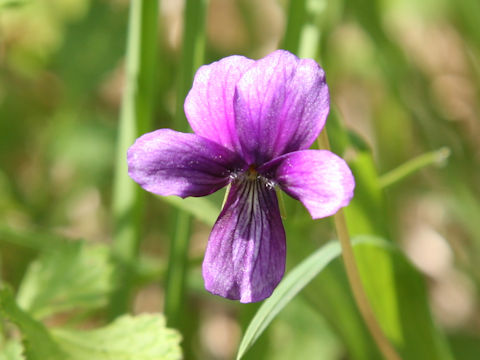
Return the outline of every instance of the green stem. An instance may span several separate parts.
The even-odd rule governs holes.
[[[230,182],[227,186],[224,196],[224,198],[222,202],[221,209],[223,210],[224,207],[228,199],[229,194],[231,189],[231,184]]]
[[[348,280],[357,306],[374,340],[385,359],[390,360],[400,360],[400,357],[383,332],[378,322],[372,309],[362,284],[358,268],[356,262],[344,214],[341,208],[334,216],[334,221],[338,239],[342,248],[342,255]],[[320,149],[331,150],[328,139],[327,130],[324,128],[318,139]]]
[[[339,210],[334,216],[335,226],[338,238],[342,248],[342,255],[344,262],[347,275],[354,298],[360,312],[373,338],[384,357],[388,360],[400,360],[399,356],[386,337],[376,319],[373,311],[370,305],[362,284],[351,244],[345,218],[342,210]],[[306,57],[315,58],[318,48],[319,41],[321,34],[321,29],[313,24],[302,20],[308,17],[314,19],[313,23],[320,18],[322,11],[321,7],[308,7],[304,1],[299,1],[303,4],[296,4],[297,0],[290,0],[289,26],[287,26],[286,43],[289,43],[291,49],[297,50],[300,57]],[[319,147],[325,149],[330,149],[326,128],[324,128],[318,139]],[[297,23],[304,23],[298,28]],[[295,9],[299,13],[292,13]],[[293,31],[292,35],[289,31]]]
[[[182,210],[176,211],[175,225],[173,231],[172,241],[170,247],[166,286],[165,311],[169,325],[178,328],[181,316],[181,311],[183,304],[186,271],[188,266],[188,255],[189,243],[191,232],[191,216]]]
[[[276,188],[276,192],[278,200],[281,218],[284,220],[288,219],[287,218],[287,212],[283,195],[283,192]]]
[[[183,43],[178,86],[177,91],[177,99],[175,119],[175,129],[180,130],[188,130],[188,125],[184,113],[183,106],[184,100],[192,84],[195,70],[204,63],[205,41],[205,12],[207,4],[207,0],[187,0],[184,15]],[[179,209],[175,216],[175,224],[171,240],[167,276],[165,306],[165,310],[168,326],[180,328],[181,324],[186,272],[188,267],[188,253],[191,229],[191,216]]]
[[[150,129],[154,105],[155,75],[157,52],[158,0],[132,0],[130,7],[127,45],[125,87],[123,96],[119,127],[113,190],[113,219],[114,223],[113,246],[114,257],[119,261],[120,288],[113,295],[111,300],[112,318],[128,310],[132,285],[127,266],[137,257],[140,240],[140,224],[142,216],[144,192],[129,178],[126,157],[127,150],[139,135]]]
[[[303,58],[316,58],[321,37],[321,32],[317,24],[320,20],[325,11],[324,7],[317,2],[313,2],[305,0],[291,0],[289,4],[287,28],[283,45],[285,49]]]
[[[183,42],[179,76],[176,98],[175,126],[177,130],[186,131],[190,129],[186,120],[183,107],[185,98],[192,85],[195,72],[204,63],[206,35],[205,28],[205,14],[208,0],[186,0],[184,15]]]
[[[298,54],[300,44],[301,34],[304,22],[306,15],[306,0],[290,0],[288,10],[288,17],[286,30],[283,43],[283,48],[293,53]]]
[[[382,188],[385,188],[394,184],[413,174],[414,173],[419,170],[430,165],[443,165],[450,155],[450,149],[446,147],[443,147],[438,150],[426,153],[408,161],[396,168],[383,175],[379,179],[379,183]]]

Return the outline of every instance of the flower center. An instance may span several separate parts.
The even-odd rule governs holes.
[[[258,172],[256,170],[256,166],[252,164],[253,165],[250,165],[248,169],[245,173],[247,179],[250,180],[254,180],[260,177],[258,174]]]
[[[246,182],[257,182],[265,186],[269,190],[274,188],[278,184],[274,180],[270,179],[265,176],[261,174],[256,170],[256,166],[252,163],[247,170],[243,171],[233,172],[229,175],[232,182],[239,182],[237,181]]]

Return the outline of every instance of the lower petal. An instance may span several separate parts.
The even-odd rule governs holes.
[[[342,207],[347,206],[352,197],[355,184],[354,178],[346,162],[338,156],[327,150],[305,150],[289,153],[277,158],[262,166],[259,171],[274,179],[283,190],[292,197],[301,201],[314,219],[322,218],[333,215]]]
[[[216,295],[246,303],[260,301],[269,297],[283,276],[285,269],[285,258],[286,254],[285,233],[281,219],[275,189],[267,188],[265,182],[260,179],[253,180],[240,180],[233,183],[225,206],[212,230],[209,240],[203,264],[203,274],[206,289]]]

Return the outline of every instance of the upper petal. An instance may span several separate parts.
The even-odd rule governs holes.
[[[226,185],[229,181],[230,172],[244,167],[243,161],[236,154],[220,145],[197,135],[177,132],[169,129],[160,129],[142,136],[128,149],[127,157],[129,172],[129,176],[146,190],[159,195],[175,195],[183,197],[192,196],[202,196],[212,193]]]
[[[283,276],[285,268],[285,234],[279,211],[275,190],[267,188],[262,180],[245,180],[233,183],[225,206],[212,230],[208,243],[203,265],[203,274],[206,289],[214,294],[245,303],[259,301],[269,297]]]
[[[186,98],[184,108],[188,120],[194,132],[199,135],[218,143],[231,150],[239,150],[239,144],[237,135],[235,129],[233,107],[233,99],[235,87],[238,80],[243,74],[255,61],[241,56],[230,56],[214,63],[200,67],[196,73],[192,88]]]
[[[348,166],[344,160],[331,152],[326,150],[305,150],[287,154],[280,157],[263,166],[259,171],[273,178],[286,193],[301,201],[314,219],[330,216],[349,203],[353,195],[355,184],[354,178]]]
[[[244,157],[247,162],[259,165],[285,153],[291,152],[308,148],[317,137],[324,125],[329,111],[329,94],[323,69],[314,61],[310,59],[299,59],[288,51],[279,50],[258,61],[238,80],[234,101],[236,130],[243,150]]]

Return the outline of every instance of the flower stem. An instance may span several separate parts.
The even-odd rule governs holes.
[[[288,16],[287,26],[283,43],[282,48],[289,51],[293,53],[298,53],[299,51],[300,42],[302,29],[305,21],[306,11],[306,0],[289,0],[289,7],[287,12]]]
[[[224,196],[224,197],[221,208],[223,210],[224,207],[227,201],[231,188],[231,184],[230,182],[227,186]]]
[[[175,129],[187,131],[188,127],[183,108],[184,100],[192,84],[195,71],[204,62],[205,40],[205,13],[207,5],[207,0],[187,0],[185,5],[182,52],[177,91],[175,122]],[[181,329],[181,324],[186,272],[188,265],[188,252],[191,230],[191,216],[183,210],[178,210],[175,216],[175,224],[171,238],[166,286],[165,311],[168,326]]]
[[[133,0],[130,5],[126,60],[125,86],[122,103],[118,133],[117,152],[114,177],[113,192],[113,253],[119,265],[120,288],[111,295],[111,318],[128,311],[131,292],[131,276],[128,267],[137,256],[140,239],[140,226],[143,210],[143,191],[129,178],[126,159],[127,149],[140,134],[149,130],[152,117],[155,86],[155,71],[157,52],[158,1]]]
[[[352,247],[344,214],[341,208],[334,216],[334,221],[337,234],[342,250],[342,254],[347,276],[356,304],[374,340],[385,359],[390,360],[400,360],[400,357],[383,332],[376,318],[363,287]],[[319,147],[325,149],[330,150],[326,128],[324,128],[318,139]]]
[[[394,169],[383,175],[379,179],[380,187],[385,188],[396,183],[400,181],[419,170],[430,165],[443,165],[446,161],[450,155],[450,149],[446,147],[443,147],[438,150],[426,153],[412,159]]]
[[[170,246],[169,257],[169,262],[167,272],[165,306],[164,312],[166,315],[169,326],[179,327],[184,292],[185,274],[188,262],[188,253],[191,231],[191,216],[183,210],[177,210],[176,215],[172,239]]]
[[[280,213],[282,219],[285,220],[287,219],[287,212],[284,199],[283,196],[283,192],[281,191],[277,188],[275,188],[279,205]]]

